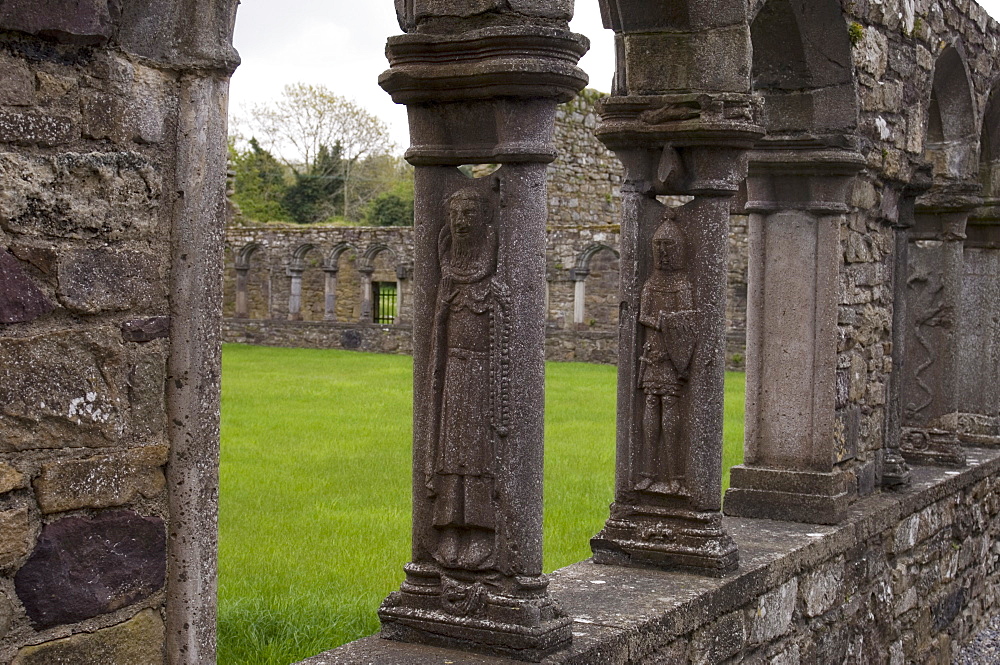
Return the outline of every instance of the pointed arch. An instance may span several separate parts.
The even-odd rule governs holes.
[[[995,199],[1000,198],[1000,80],[994,86],[989,98],[983,115],[982,126],[980,134],[979,159],[979,178],[983,188],[982,193],[985,199]]]
[[[751,38],[753,47],[752,86],[764,99],[763,118],[769,137],[800,134],[822,135],[853,133],[858,125],[858,107],[851,52],[851,40],[840,3],[835,0],[769,0],[755,6],[758,10],[751,24]]]
[[[235,260],[235,268],[238,270],[248,270],[250,267],[250,262],[254,254],[258,251],[263,252],[263,246],[257,242],[250,242],[238,250]]]
[[[971,79],[960,42],[945,48],[936,60],[930,95],[926,108],[924,158],[933,164],[935,177],[966,178],[977,173],[975,106]]]

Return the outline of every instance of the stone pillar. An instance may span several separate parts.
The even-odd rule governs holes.
[[[959,438],[963,443],[1000,446],[1000,367],[1000,201],[992,200],[974,212],[966,227],[967,237],[964,246],[964,271],[959,319],[960,323],[959,348]]]
[[[894,230],[894,245],[892,269],[893,299],[892,330],[892,371],[889,379],[886,412],[886,425],[885,448],[882,455],[881,474],[881,485],[888,488],[907,486],[913,481],[910,469],[900,450],[902,429],[902,414],[901,389],[906,343],[906,300],[909,233],[914,223],[914,209],[917,196],[926,191],[932,182],[928,168],[925,172],[918,171],[912,182],[903,188],[899,196],[894,218],[890,220]],[[883,201],[895,191],[887,187],[883,193]]]
[[[546,165],[555,157],[551,137],[557,103],[570,100],[587,80],[575,64],[587,47],[586,38],[569,33],[570,3],[530,3],[397,1],[401,25],[411,33],[389,39],[388,52],[391,68],[379,80],[396,102],[408,105],[412,144],[405,156],[415,167],[415,263],[413,291],[414,369],[414,473],[412,558],[403,585],[379,608],[383,638],[444,645],[536,661],[571,642],[570,621],[550,597],[542,570],[542,502]],[[470,180],[456,166],[496,162],[503,166],[490,176]]]
[[[374,266],[368,265],[362,265],[357,268],[360,275],[360,311],[359,322],[364,323],[373,323],[372,282],[372,276],[374,272]]]
[[[966,191],[956,190],[934,190],[918,199],[907,250],[906,285],[905,353],[902,363],[901,391],[902,421],[901,450],[904,457],[911,462],[964,466],[966,458],[958,439],[958,315],[962,292],[963,264],[963,242],[969,214],[979,200]]]
[[[235,314],[236,318],[249,318],[248,286],[248,277],[249,267],[236,266],[236,297]]]
[[[404,296],[404,289],[407,289],[412,277],[412,268],[404,263],[396,267],[397,280],[396,299],[396,316],[394,322],[397,325],[403,324],[405,320],[403,314],[404,300],[408,305],[409,297],[408,293]]]
[[[288,308],[288,320],[293,321],[302,320],[301,309],[301,299],[302,275],[304,271],[304,267],[294,264],[286,269],[286,274],[290,279],[289,301]]]
[[[323,270],[325,274],[324,303],[324,320],[333,322],[336,321],[337,280],[338,270],[337,266],[324,266]]]
[[[850,445],[836,419],[837,316],[841,255],[840,234],[853,178],[864,164],[859,154],[842,150],[772,150],[752,153],[748,180],[749,244],[747,332],[745,461],[732,469],[725,504],[725,514],[818,523],[836,523],[843,519],[847,507],[857,496],[857,479],[837,464],[849,457]]]
[[[574,293],[574,307],[573,320],[574,324],[583,324],[585,316],[586,280],[590,270],[574,268],[571,277],[573,279],[575,288]]]
[[[718,575],[737,568],[738,550],[720,523],[728,222],[730,201],[745,176],[745,154],[763,132],[754,122],[754,106],[749,92],[750,44],[745,3],[689,3],[679,12],[665,3],[641,6],[629,0],[602,0],[605,26],[615,29],[618,63],[613,96],[600,102],[597,135],[624,163],[626,172],[622,190],[621,260],[616,491],[609,521],[591,543],[597,563],[691,569]],[[657,201],[658,195],[689,195],[693,201],[672,209]]]

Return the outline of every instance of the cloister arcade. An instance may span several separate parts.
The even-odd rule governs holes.
[[[379,608],[383,631],[311,662],[477,663],[514,659],[566,663],[764,662],[941,662],[1000,608],[1000,352],[998,24],[970,0],[707,0],[696,2],[599,1],[606,26],[615,32],[617,68],[611,96],[599,102],[595,135],[622,163],[619,241],[586,243],[559,268],[565,280],[619,264],[617,482],[607,525],[591,541],[594,558],[543,576],[541,546],[544,351],[547,318],[546,177],[557,105],[571,102],[587,81],[576,65],[588,42],[568,29],[573,0],[395,0],[403,35],[390,38],[381,86],[409,111],[417,196],[412,252],[374,235],[329,243],[305,236],[274,254],[257,238],[234,243],[224,272],[226,94],[238,59],[230,43],[237,3],[230,0],[80,0],[74,14],[56,0],[0,6],[6,91],[0,100],[0,326],[0,658],[17,663],[96,662],[93,654],[200,665],[214,660],[220,343],[224,280],[231,281],[232,313],[311,322],[374,317],[373,284],[394,284],[414,356],[413,548],[404,583]],[[745,454],[723,499],[720,479],[728,230],[732,213],[747,219],[747,398]],[[472,180],[456,166],[500,163],[497,171]]]

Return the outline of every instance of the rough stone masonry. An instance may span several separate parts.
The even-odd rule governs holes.
[[[385,88],[410,108],[417,187],[413,319],[417,406],[413,557],[403,585],[381,608],[385,636],[346,647],[313,662],[490,662],[467,652],[575,663],[740,662],[948,662],[952,649],[996,610],[998,405],[991,390],[1000,369],[992,328],[999,318],[995,270],[1000,111],[996,49],[1000,26],[971,0],[600,2],[607,27],[615,31],[618,71],[594,132],[624,161],[618,459],[614,513],[594,545],[597,558],[547,577],[541,573],[541,401],[545,314],[545,174],[556,107],[586,84],[576,65],[586,40],[567,31],[571,0],[398,0],[402,36],[391,38]],[[15,663],[210,663],[214,658],[215,531],[227,80],[238,60],[230,45],[236,4],[231,0],[5,0],[0,3],[0,492],[0,660]],[[718,504],[726,224],[744,189],[749,236],[747,452],[722,507]],[[469,179],[454,167],[471,163],[504,164],[491,176]],[[661,197],[693,196],[680,207]]]

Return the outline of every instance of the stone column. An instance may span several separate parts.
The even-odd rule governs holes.
[[[586,279],[590,271],[585,269],[574,268],[571,275],[574,282],[574,307],[573,320],[574,324],[580,324],[584,323],[585,311],[586,285]]]
[[[415,167],[415,259],[413,289],[414,373],[414,474],[412,559],[400,590],[389,597],[379,610],[384,638],[471,649],[526,660],[538,660],[571,642],[570,621],[549,595],[542,571],[542,449],[543,439],[546,164],[555,157],[551,137],[557,103],[570,100],[587,80],[575,64],[587,47],[585,38],[568,32],[569,3],[431,2],[396,2],[401,25],[412,33],[389,39],[390,69],[379,80],[396,102],[408,105],[412,145],[405,155]],[[496,162],[503,166],[490,176],[470,180],[456,166]]]
[[[290,279],[289,303],[288,308],[288,320],[295,321],[302,319],[301,310],[301,298],[302,276],[305,267],[294,264],[286,269],[286,274]]]
[[[373,323],[372,282],[372,276],[374,272],[374,266],[368,265],[362,265],[357,268],[360,275],[360,311],[359,322],[366,323]]]
[[[744,465],[733,466],[725,503],[725,514],[819,523],[836,523],[843,519],[846,508],[858,496],[855,476],[837,465],[851,447],[836,419],[837,322],[841,248],[839,239],[853,177],[864,165],[859,154],[843,150],[774,150],[761,150],[751,154],[747,210],[751,213],[749,229],[749,283],[747,313],[746,422]]]
[[[249,318],[248,286],[248,277],[249,267],[236,266],[236,299],[235,314],[236,318]]]
[[[336,320],[337,281],[338,269],[336,266],[324,266],[323,270],[325,274],[324,303],[324,320],[332,322]]]
[[[396,316],[394,322],[397,325],[404,323],[403,308],[404,304],[404,300],[408,303],[409,297],[407,293],[404,299],[404,289],[408,287],[412,277],[412,268],[404,263],[396,267],[397,280],[396,299]]]
[[[615,29],[618,65],[613,96],[600,102],[597,135],[625,164],[622,207],[616,491],[609,521],[591,543],[597,563],[691,569],[718,575],[737,568],[737,547],[720,524],[728,223],[730,201],[745,176],[745,153],[761,135],[750,94],[750,42],[745,3],[689,3],[679,11],[665,3],[641,6],[630,0],[602,0],[605,26]],[[693,201],[673,209],[659,202],[658,195],[689,195]]]
[[[918,171],[911,183],[904,187],[898,198],[895,217],[891,221],[894,231],[894,245],[892,269],[893,299],[892,330],[892,372],[889,379],[886,412],[886,424],[885,449],[882,454],[881,475],[881,486],[890,488],[910,485],[912,478],[910,469],[900,450],[902,429],[902,418],[901,389],[906,343],[906,300],[909,233],[914,223],[914,209],[917,196],[926,191],[932,182],[928,168],[925,172]],[[883,201],[895,191],[887,187],[883,193]]]
[[[902,361],[901,394],[902,416],[901,452],[907,460],[913,462],[963,466],[966,458],[958,439],[958,313],[962,292],[963,264],[963,243],[969,213],[980,201],[967,191],[958,188],[933,190],[917,200],[914,226],[909,235],[908,256],[905,278],[906,286],[905,354]]]
[[[967,237],[964,247],[964,271],[959,319],[960,323],[959,350],[959,438],[963,443],[1000,446],[1000,361],[1000,200],[991,200],[974,212],[966,227]]]

